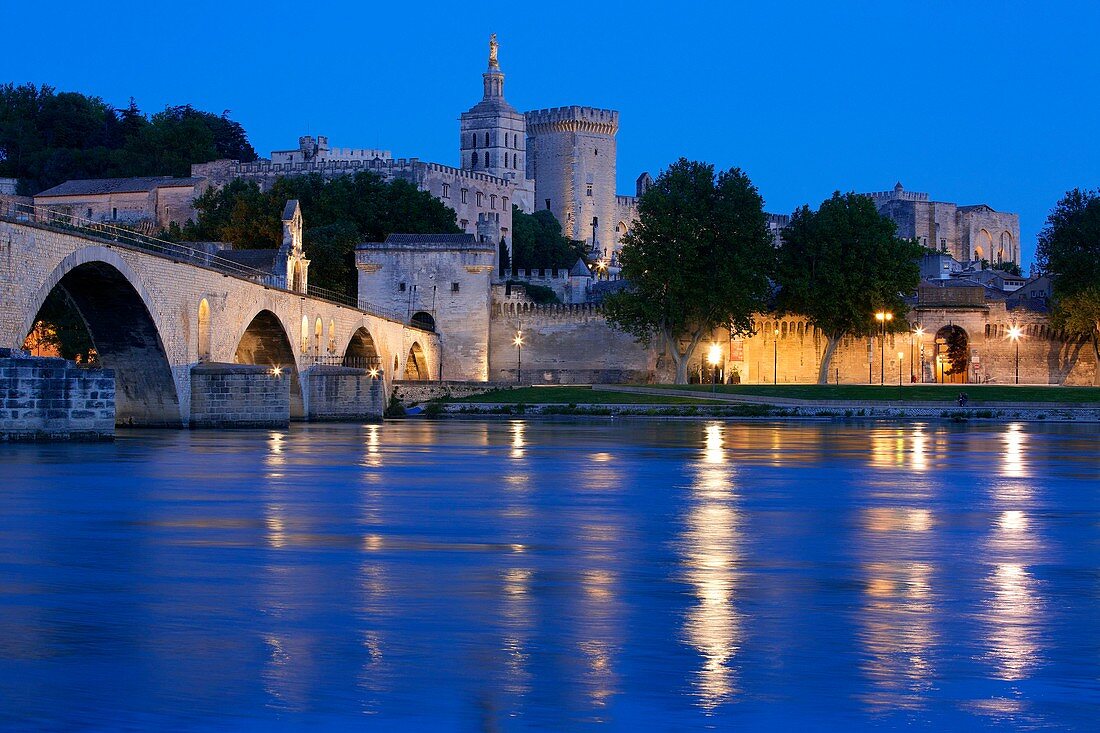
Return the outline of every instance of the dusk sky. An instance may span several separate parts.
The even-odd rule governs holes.
[[[520,110],[575,104],[619,109],[618,164],[619,193],[632,193],[640,171],[656,173],[680,155],[745,169],[763,194],[769,211],[786,213],[804,202],[815,206],[834,190],[883,191],[898,182],[947,202],[983,203],[1020,214],[1025,268],[1033,259],[1035,239],[1048,210],[1067,188],[1100,186],[1100,56],[1096,48],[1100,2],[896,3],[673,3],[380,3],[376,2],[246,3],[204,1],[168,4],[116,2],[95,10],[82,3],[53,3],[45,20],[35,4],[11,3],[3,12],[9,27],[23,30],[5,38],[0,81],[44,83],[100,96],[119,107],[132,95],[145,112],[183,103],[230,114],[244,125],[259,155],[295,145],[299,134],[324,134],[338,147],[382,147],[402,156],[457,165],[458,115],[480,99],[489,32],[497,32],[507,100]]]

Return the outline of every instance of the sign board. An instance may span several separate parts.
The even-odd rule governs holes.
[[[738,362],[744,361],[744,341],[739,339],[730,341],[730,354],[729,361]]]

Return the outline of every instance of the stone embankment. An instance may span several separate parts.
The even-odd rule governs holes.
[[[112,370],[80,367],[64,359],[27,356],[21,351],[0,348],[0,440],[108,440],[113,437],[115,425],[115,378]]]

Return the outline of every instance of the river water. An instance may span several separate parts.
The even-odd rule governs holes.
[[[230,432],[124,431],[113,444],[0,445],[0,728],[260,730],[363,727],[382,730],[572,730],[603,722],[611,730],[758,729],[852,730],[871,727],[968,730],[988,728],[1096,730],[1100,712],[1100,431],[1094,425],[788,424],[621,420],[576,422],[414,422]]]

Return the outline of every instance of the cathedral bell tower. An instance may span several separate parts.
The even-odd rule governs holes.
[[[526,126],[524,116],[513,108],[504,98],[504,75],[499,64],[496,34],[491,34],[487,69],[483,74],[483,99],[460,116],[460,146],[461,168],[468,171],[480,172],[509,180],[523,187],[526,176],[525,150],[526,146]]]

